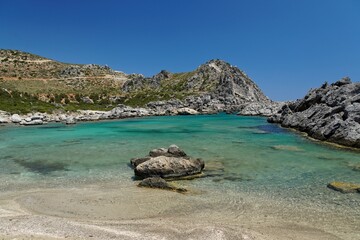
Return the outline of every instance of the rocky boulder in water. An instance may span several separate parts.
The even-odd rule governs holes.
[[[187,156],[187,154],[181,149],[175,145],[171,145],[168,149],[164,148],[154,149],[149,152],[149,156],[142,158],[137,158],[130,161],[132,166],[134,167],[134,172],[136,176],[142,178],[153,177],[172,178],[176,178],[183,177],[196,174],[201,173],[204,167],[204,162],[200,159],[195,159]]]
[[[330,85],[326,83],[319,88],[310,90],[308,94],[304,98],[288,104],[285,104],[278,113],[268,118],[268,122],[275,123],[279,123],[284,127],[294,128],[307,133],[310,137],[343,145],[353,147],[360,148],[360,82],[352,83],[349,78],[344,78]]]

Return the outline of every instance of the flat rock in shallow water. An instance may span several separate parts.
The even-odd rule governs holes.
[[[145,179],[144,179],[137,185],[140,187],[157,188],[161,189],[174,191],[179,192],[186,192],[187,190],[183,188],[179,188],[167,182],[163,179],[159,177],[150,177]]]
[[[338,182],[334,181],[336,182],[332,182],[327,185],[330,188],[334,190],[339,191],[343,193],[349,193],[360,192],[360,184],[349,183],[345,182]]]

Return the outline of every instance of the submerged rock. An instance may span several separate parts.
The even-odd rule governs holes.
[[[332,189],[338,191],[342,192],[343,193],[349,193],[360,192],[360,184],[357,184],[345,182],[337,182],[336,181],[329,183],[327,186]]]
[[[163,179],[160,177],[150,177],[142,180],[138,185],[140,187],[157,188],[161,189],[174,191],[182,193],[188,191],[184,188],[179,188],[167,182]]]

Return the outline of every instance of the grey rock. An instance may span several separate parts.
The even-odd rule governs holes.
[[[184,157],[188,155],[181,149],[178,146],[174,145],[170,145],[168,149],[167,148],[167,152],[170,156],[177,157]]]
[[[40,119],[31,120],[31,118],[26,118],[26,119],[21,121],[21,122],[18,124],[27,126],[30,125],[41,125],[45,123]]]
[[[151,157],[144,157],[142,158],[134,158],[130,160],[130,163],[133,168],[134,168],[140,164],[151,159]]]
[[[356,148],[360,148],[360,83],[351,83],[350,78],[344,78],[330,85],[326,83],[319,88],[311,89],[307,95],[302,99],[289,103],[285,104],[280,111],[268,118],[268,122],[281,124],[284,127],[294,128],[300,131],[306,132],[311,137],[318,139]]]
[[[149,156],[151,157],[166,156],[168,151],[166,148],[157,148],[159,149],[154,149],[149,152]]]
[[[10,122],[16,123],[20,123],[22,120],[22,118],[17,114],[13,114],[10,119],[12,121]]]
[[[192,175],[200,173],[204,167],[204,163],[201,159],[183,158],[172,157],[162,156],[158,156],[138,165],[134,170],[136,176],[139,177],[144,178],[158,176],[164,178],[174,178]]]
[[[76,124],[76,121],[74,117],[68,117],[67,119],[66,117],[65,124],[68,125]]]
[[[160,177],[150,177],[142,180],[138,185],[140,187],[157,188],[161,189],[174,191],[179,192],[186,192],[187,190],[183,188],[179,188],[167,182],[163,179]]]

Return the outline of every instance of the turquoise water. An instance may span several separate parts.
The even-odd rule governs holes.
[[[234,192],[243,191],[267,193],[275,197],[288,198],[292,200],[315,199],[322,201],[332,201],[334,196],[355,206],[359,206],[359,194],[346,195],[327,189],[326,184],[332,181],[346,181],[360,183],[360,171],[353,170],[355,166],[360,164],[360,152],[340,149],[314,142],[292,132],[267,123],[265,118],[257,117],[241,117],[233,115],[220,114],[218,115],[154,117],[113,121],[82,123],[76,125],[50,124],[37,127],[15,127],[5,126],[0,128],[0,190],[4,191],[31,187],[70,186],[85,183],[94,183],[104,181],[132,182],[133,171],[128,166],[129,159],[146,155],[150,149],[176,144],[193,157],[201,157],[209,167],[208,177],[187,182],[190,187],[222,189]]]

